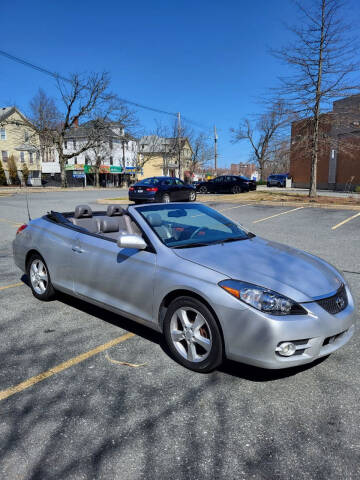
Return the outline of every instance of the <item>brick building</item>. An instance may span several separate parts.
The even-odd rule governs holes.
[[[240,163],[236,164],[231,164],[231,169],[230,167],[231,174],[236,175],[242,175],[252,179],[254,177],[258,178],[258,172],[256,166],[256,165],[250,163],[244,164],[246,163]]]
[[[351,189],[360,184],[360,95],[355,95],[338,101],[334,102],[332,111],[321,115],[319,129],[319,146],[317,176],[317,186],[321,189],[333,189],[342,190],[346,187]],[[290,173],[295,187],[309,187],[311,164],[312,123],[311,119],[305,119],[293,123],[291,131],[290,166]]]

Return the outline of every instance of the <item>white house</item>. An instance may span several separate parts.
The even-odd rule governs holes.
[[[102,140],[98,144],[71,158],[67,162],[66,166],[68,183],[73,184],[80,180],[88,184],[93,184],[94,179],[91,167],[96,164],[97,158],[100,163],[101,184],[117,186],[130,182],[135,178],[138,147],[136,139],[125,132],[121,124],[110,121],[102,131]],[[72,128],[66,135],[64,143],[64,154],[72,154],[77,152],[88,143],[92,121],[85,124]],[[52,149],[43,155],[42,173],[50,177],[57,177],[60,170],[58,155],[55,149]]]

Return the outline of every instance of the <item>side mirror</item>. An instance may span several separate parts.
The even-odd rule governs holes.
[[[138,235],[132,234],[124,234],[119,237],[117,241],[117,245],[121,248],[127,248],[140,250],[144,250],[147,246],[146,242]]]

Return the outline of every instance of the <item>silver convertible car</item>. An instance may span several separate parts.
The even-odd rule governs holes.
[[[117,205],[110,205],[105,212],[93,212],[88,205],[78,205],[73,212],[51,212],[20,227],[13,243],[15,263],[27,274],[33,294],[40,300],[50,300],[57,291],[62,291],[127,317],[162,332],[173,357],[187,368],[201,372],[207,372],[219,366],[224,358],[271,369],[278,369],[305,364],[332,353],[349,341],[354,332],[354,302],[347,283],[337,269],[321,259],[305,252],[258,237],[211,208],[199,203],[170,203],[130,206],[126,210]]]

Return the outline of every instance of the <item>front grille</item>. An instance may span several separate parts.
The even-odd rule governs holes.
[[[345,287],[343,284],[338,290],[336,294],[330,297],[322,299],[315,301],[330,314],[336,314],[340,312],[346,308],[348,304],[348,300]]]

